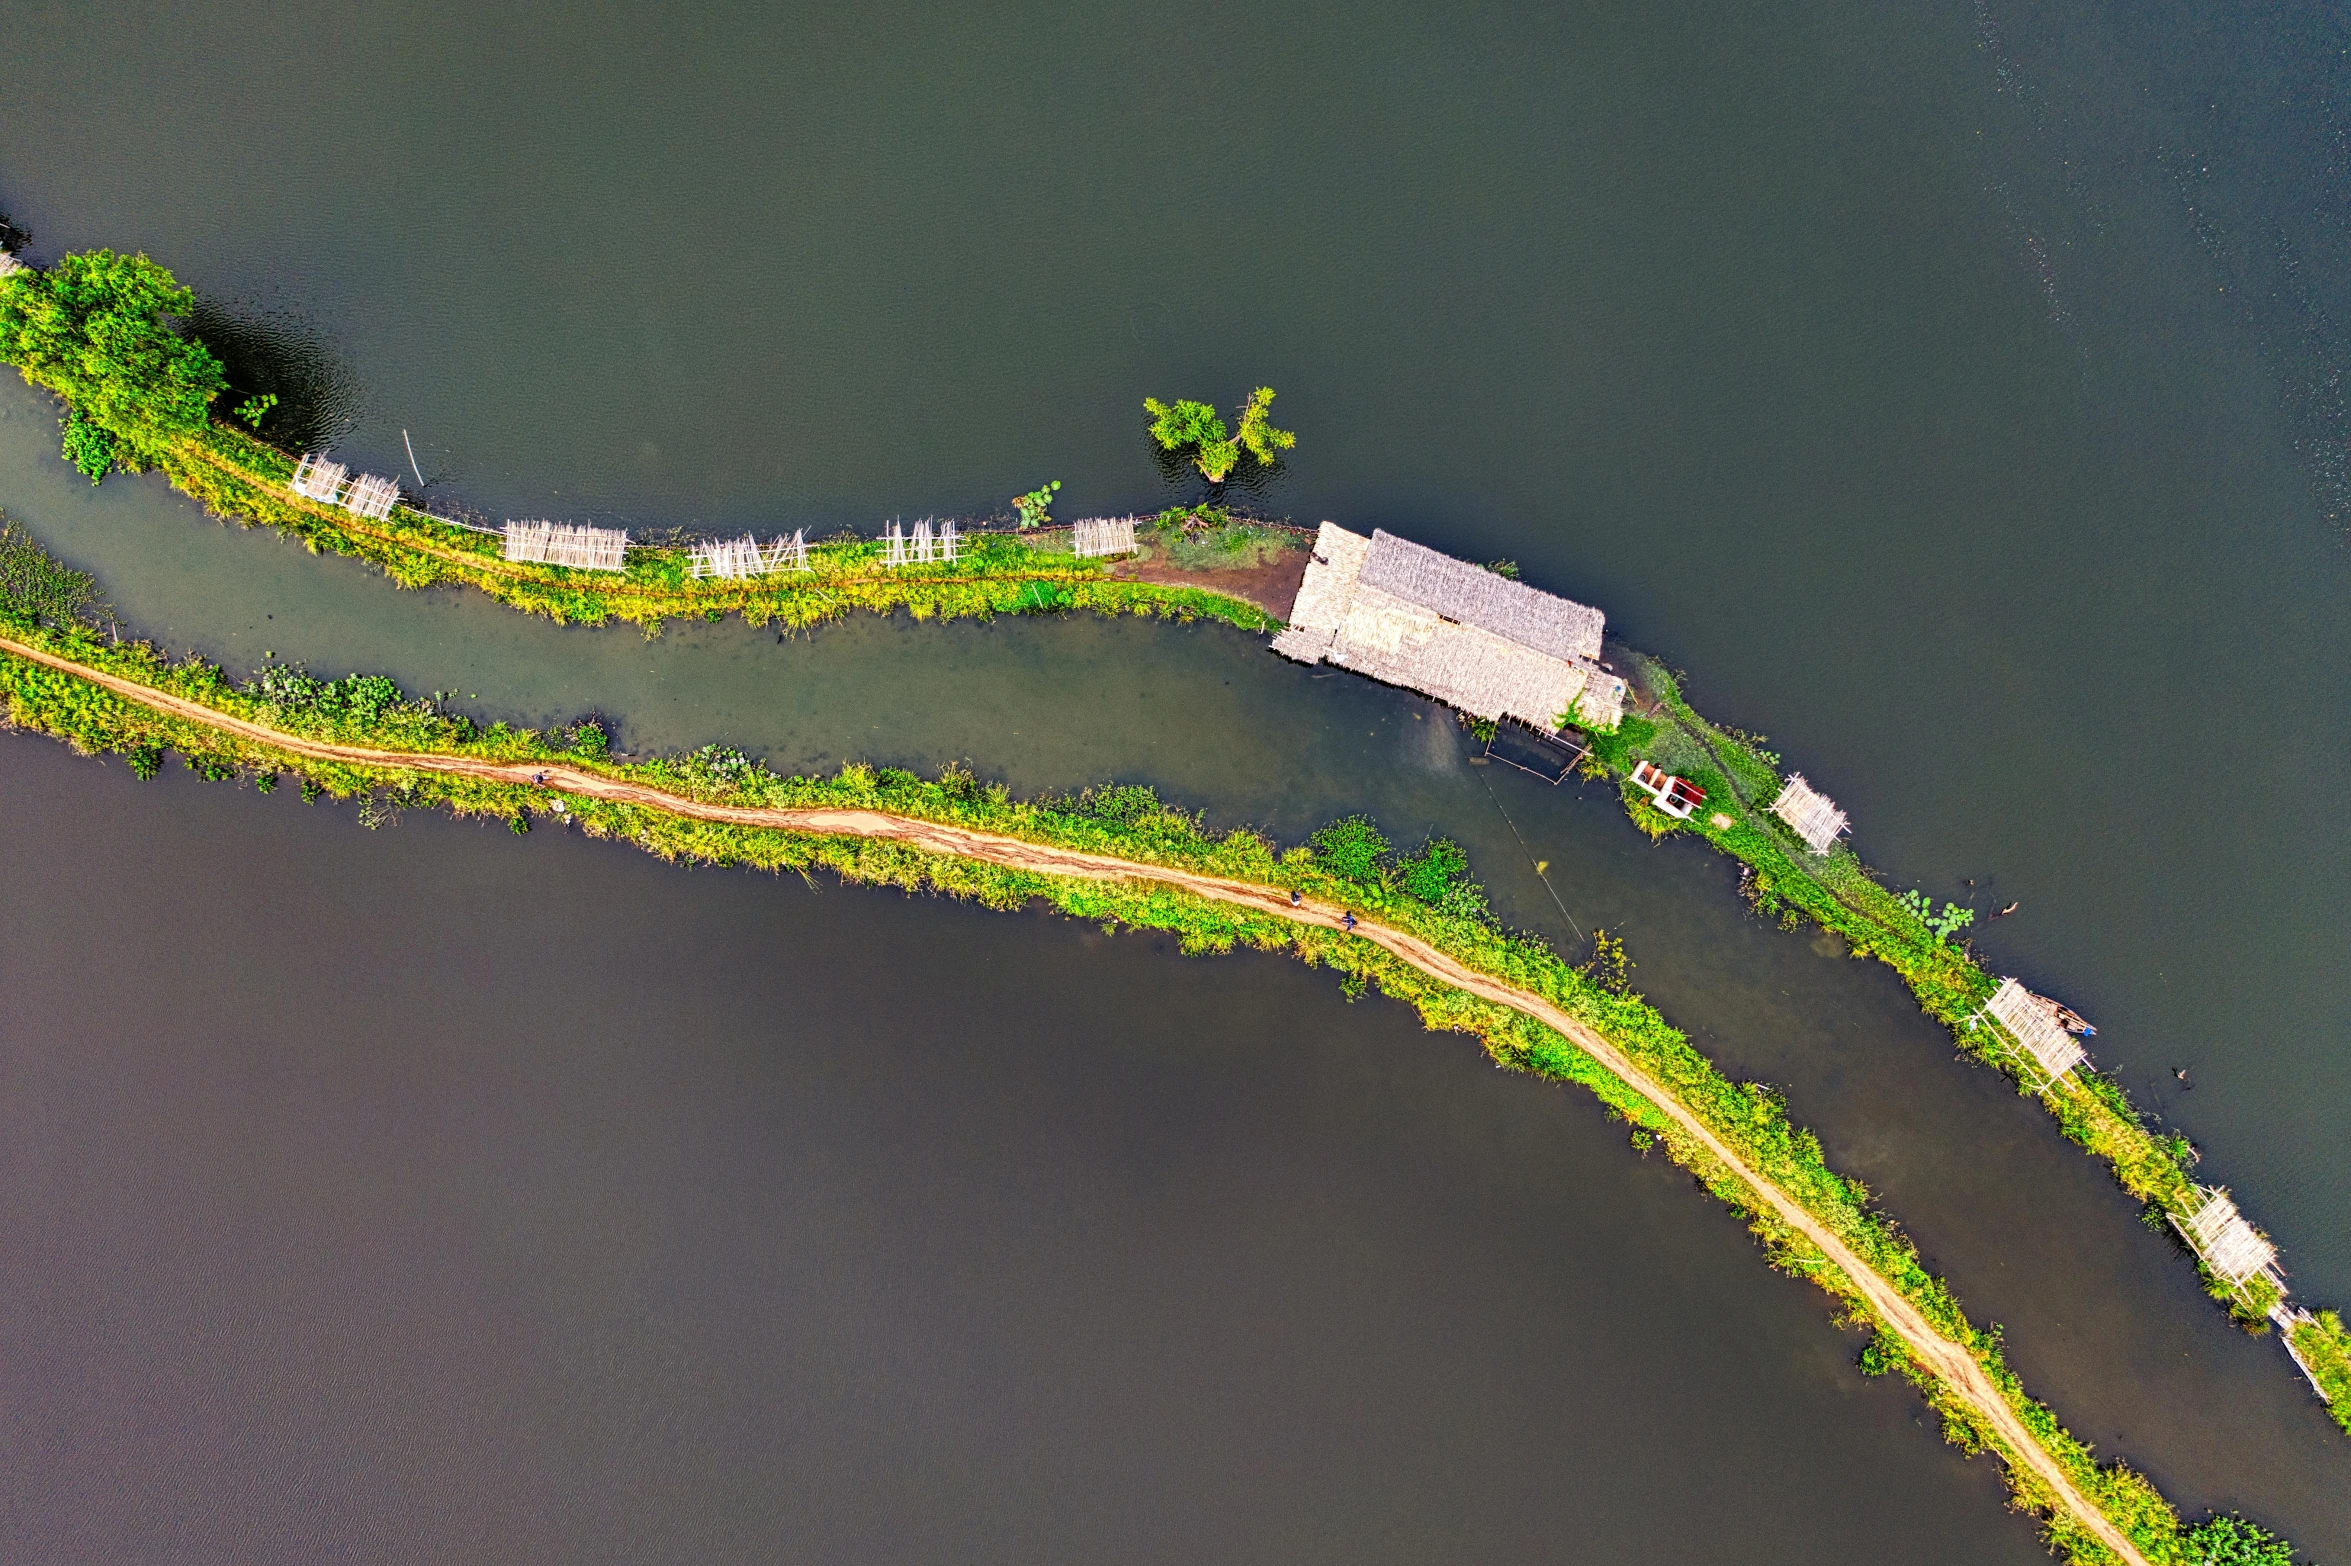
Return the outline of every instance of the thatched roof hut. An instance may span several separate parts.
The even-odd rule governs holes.
[[[1368,539],[1326,521],[1275,652],[1305,663],[1327,662],[1438,698],[1474,716],[1495,720],[1511,717],[1549,733],[1570,719],[1605,730],[1622,720],[1625,682],[1596,666],[1604,621],[1600,611],[1539,591],[1379,530]]]
[[[1556,596],[1380,530],[1375,530],[1358,578],[1360,584],[1430,610],[1447,619],[1490,632],[1523,647],[1560,660],[1596,660],[1602,649],[1604,617],[1599,610]]]

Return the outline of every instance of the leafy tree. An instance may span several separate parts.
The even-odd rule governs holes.
[[[17,366],[28,381],[63,395],[75,415],[112,439],[112,459],[134,471],[153,464],[171,445],[204,427],[211,401],[226,385],[221,365],[207,347],[175,324],[193,306],[193,294],[149,258],[100,250],[69,255],[47,270],[23,269],[0,279],[0,357]],[[86,436],[77,450],[69,423],[69,457],[87,473],[98,449]]]
[[[1279,460],[1279,452],[1295,447],[1295,433],[1274,429],[1269,420],[1270,405],[1276,394],[1270,387],[1253,389],[1240,412],[1238,433],[1231,433],[1213,405],[1187,399],[1168,404],[1146,397],[1145,410],[1153,417],[1149,432],[1162,448],[1173,453],[1191,449],[1197,469],[1212,483],[1223,483],[1245,451],[1261,464],[1270,466]]]
[[[1390,844],[1367,817],[1356,815],[1333,821],[1313,834],[1309,843],[1315,858],[1331,873],[1360,884],[1371,885],[1379,882],[1381,864],[1389,849]]]

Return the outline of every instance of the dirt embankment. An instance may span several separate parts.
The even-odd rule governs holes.
[[[301,756],[351,764],[433,772],[525,786],[544,778],[546,787],[566,793],[666,811],[685,817],[789,831],[889,839],[925,850],[1051,875],[1100,880],[1155,881],[1271,916],[1328,929],[1343,928],[1347,909],[1310,900],[1296,906],[1278,889],[866,810],[827,807],[799,809],[721,805],[552,763],[506,763],[331,744],[276,731],[0,637],[0,650],[76,676],[140,704]],[[2076,1487],[2067,1473],[2037,1442],[1970,1353],[1937,1332],[1916,1306],[1798,1203],[1750,1167],[1687,1108],[1597,1032],[1548,1001],[1469,968],[1408,933],[1358,919],[1352,932],[1449,985],[1534,1018],[1570,1039],[1645,1098],[1742,1181],[1776,1216],[1805,1237],[1854,1283],[1881,1320],[2048,1486],[2063,1508],[2129,1566],[2149,1566],[2142,1554]]]
[[[1273,561],[1253,567],[1232,569],[1186,570],[1161,560],[1123,561],[1109,570],[1111,577],[1160,585],[1197,587],[1246,600],[1286,623],[1310,560],[1310,551],[1286,552]]]

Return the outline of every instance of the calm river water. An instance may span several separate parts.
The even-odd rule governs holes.
[[[2344,832],[2323,806],[2347,770],[2341,405],[2345,74],[2334,20],[2001,7],[1328,12],[1171,22],[1123,13],[600,13],[583,20],[431,5],[336,15],[248,5],[91,32],[69,7],[10,6],[0,201],[46,257],[87,244],[147,249],[231,309],[306,341],[340,454],[386,472],[418,460],[453,504],[653,525],[815,525],[972,510],[1059,475],[1065,511],[1158,504],[1138,399],[1276,385],[1299,452],[1262,505],[1405,531],[1591,600],[1854,810],[1863,851],[1936,895],[2024,907],[1978,944],[2100,1021],[2099,1047],[2282,1240],[2301,1292],[2351,1300]],[[15,1554],[52,1557],[1045,1558],[2036,1558],[1982,1465],[1962,1465],[1714,1208],[1577,1098],[1493,1073],[1468,1046],[1273,960],[1196,962],[1063,923],[652,864],[613,847],[416,820],[371,837],[334,808],[125,774],[22,739],[0,746],[7,1231],[0,1244]],[[1781,1083],[1839,1163],[1877,1188],[2061,1415],[2191,1507],[2244,1506],[2330,1559],[2351,1554],[2350,1453],[2270,1346],[2231,1333],[2093,1167],[1949,1048],[1885,975],[1744,919],[1715,858],[1638,839],[1613,803],[1482,766],[1427,703],[1280,663],[1239,633],[1085,621],[940,628],[869,619],[789,643],[739,626],[569,632],[206,522],[151,480],[88,487],[56,462],[53,414],[15,385],[0,394],[0,505],[102,579],[128,624],[245,668],[264,651],[459,692],[484,717],[612,716],[632,749],[733,741],[791,767],[962,759],[1026,792],[1122,777],[1291,838],[1345,808],[1464,840],[1507,916],[1572,945],[1598,923],[1625,932],[1644,988],[1732,1071]]]

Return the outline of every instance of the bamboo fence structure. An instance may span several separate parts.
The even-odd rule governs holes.
[[[2004,980],[1981,1010],[2002,1027],[2021,1049],[2021,1063],[2037,1066],[2045,1079],[2036,1086],[2053,1084],[2088,1059],[2085,1050],[2061,1024],[2056,1003],[2031,992],[2012,976]]]
[[[377,520],[387,517],[399,498],[400,490],[395,479],[364,473],[354,478],[342,502],[344,508],[361,517]]]
[[[508,561],[552,564],[581,569],[617,572],[625,569],[627,531],[535,520],[505,523],[503,555]]]
[[[330,505],[336,504],[349,470],[344,465],[330,461],[317,454],[305,453],[298,463],[290,485],[292,493]]]
[[[1848,817],[1832,800],[1809,785],[1801,773],[1790,776],[1781,793],[1770,808],[1803,840],[1815,855],[1826,856],[1840,834],[1848,829]]]
[[[1097,558],[1135,552],[1138,546],[1135,539],[1136,517],[1102,518],[1077,520],[1072,525],[1072,552],[1078,558]]]
[[[2184,1225],[2175,1220],[2174,1225],[2211,1271],[2234,1289],[2257,1275],[2267,1275],[2282,1288],[2282,1279],[2277,1273],[2278,1254],[2274,1245],[2243,1217],[2224,1187],[2203,1188],[2204,1202]]]

